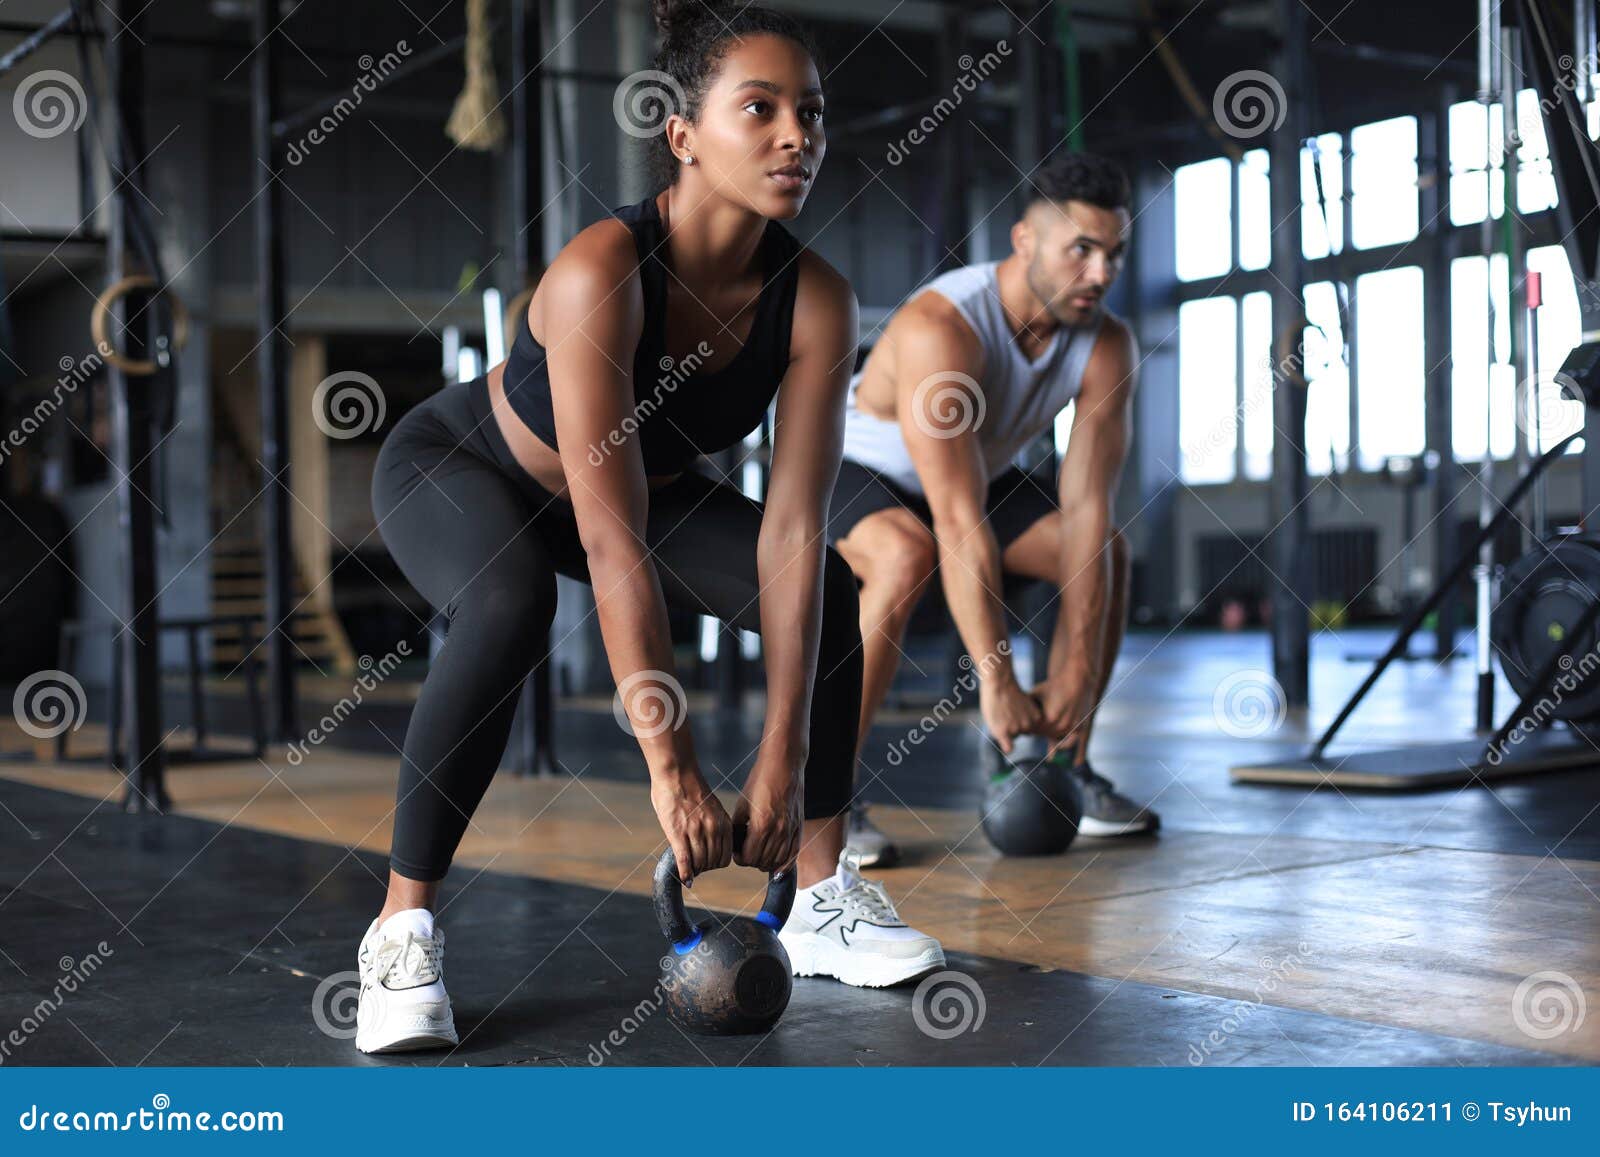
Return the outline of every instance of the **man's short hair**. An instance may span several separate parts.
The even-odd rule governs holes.
[[[1024,212],[1040,200],[1052,202],[1079,201],[1110,210],[1131,208],[1131,188],[1127,175],[1117,163],[1103,156],[1091,153],[1059,151],[1036,170],[1031,178]]]

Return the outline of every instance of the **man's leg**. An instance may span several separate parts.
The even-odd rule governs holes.
[[[911,510],[894,508],[867,515],[834,545],[860,581],[860,625],[863,649],[863,692],[858,734],[858,755],[865,747],[870,728],[898,668],[902,654],[901,645],[908,623],[937,564],[937,549],[932,533]]]

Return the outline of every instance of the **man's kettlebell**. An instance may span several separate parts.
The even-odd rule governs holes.
[[[1065,851],[1077,836],[1082,810],[1075,791],[1065,783],[1052,762],[1029,762],[1021,765],[1007,762],[1003,772],[991,776],[985,788],[981,818],[983,830],[993,846],[1006,856],[1031,856],[1054,855]]]
[[[761,911],[754,918],[717,916],[718,924],[699,927],[689,920],[683,901],[682,886],[673,852],[669,847],[658,861],[654,876],[654,902],[658,922],[671,947],[662,958],[660,986],[671,1018],[685,1029],[709,1036],[764,1032],[776,1024],[789,1003],[792,990],[792,964],[777,935],[790,913],[797,892],[794,869],[771,875]],[[743,843],[746,830],[741,826],[734,828],[735,847]]]

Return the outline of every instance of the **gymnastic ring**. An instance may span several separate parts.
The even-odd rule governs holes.
[[[527,312],[537,287],[533,286],[521,291],[512,298],[506,309],[504,321],[505,346],[508,356],[516,337],[520,332],[520,327],[524,325]]]
[[[156,279],[148,275],[136,274],[125,276],[110,286],[97,297],[91,313],[91,333],[97,348],[107,362],[131,376],[151,376],[160,368],[155,360],[133,360],[118,353],[110,340],[108,322],[112,306],[127,293],[139,289],[157,289]],[[172,348],[179,351],[187,344],[189,318],[186,310],[176,293],[168,289],[173,316]]]

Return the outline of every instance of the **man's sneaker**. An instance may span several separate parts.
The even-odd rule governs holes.
[[[898,916],[882,885],[861,878],[848,850],[842,853],[836,875],[799,891],[790,915],[779,936],[797,976],[828,976],[859,987],[888,987],[945,967],[945,956],[938,940],[909,928]]]
[[[846,847],[855,861],[862,867],[889,867],[898,862],[900,853],[888,835],[882,831],[871,821],[865,804],[853,804],[850,810],[847,823]]]
[[[1106,837],[1154,833],[1159,827],[1159,818],[1152,810],[1137,804],[1117,791],[1111,781],[1093,771],[1086,762],[1072,766],[1063,762],[1057,765],[1062,782],[1076,792],[1081,806],[1079,834],[1088,837]]]
[[[434,925],[433,914],[423,909],[409,909],[390,916],[381,927],[374,918],[357,952],[360,981],[356,1044],[360,1051],[368,1053],[399,1052],[458,1044],[450,1003],[442,982],[444,933]]]

